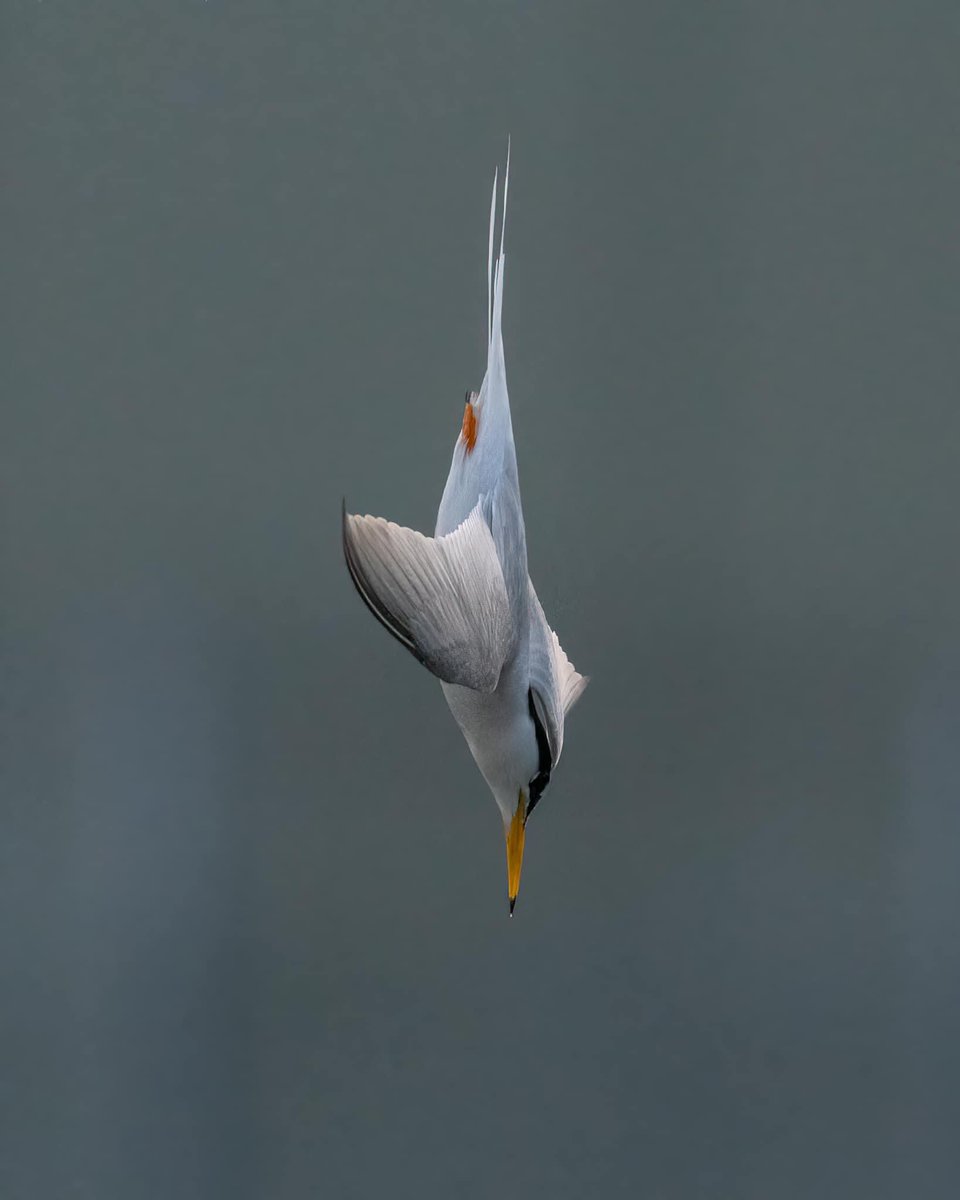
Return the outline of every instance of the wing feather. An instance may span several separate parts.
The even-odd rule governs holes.
[[[495,690],[505,660],[514,640],[506,589],[493,538],[482,512],[481,502],[455,530],[436,539],[377,517],[343,513],[343,548],[348,569],[361,598],[389,632],[439,679],[487,693]]]
[[[560,644],[558,637],[547,622],[544,612],[531,582],[529,586],[530,621],[530,689],[537,715],[545,731],[550,752],[552,766],[556,766],[562,750],[565,717],[585,688],[589,680],[575,669]]]

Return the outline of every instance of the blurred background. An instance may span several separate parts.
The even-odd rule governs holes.
[[[953,1198],[959,1187],[960,634],[958,16],[952,3],[386,3],[13,1],[2,16],[3,288],[0,749],[0,1193],[4,1198],[333,1197]],[[489,186],[513,135],[505,338],[533,578],[564,647],[593,682],[569,721],[563,761],[531,824],[517,917],[508,922],[501,819],[434,682],[369,618],[340,559],[340,502],[430,531],[468,389],[482,378]]]

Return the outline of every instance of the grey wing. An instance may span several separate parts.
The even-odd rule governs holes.
[[[554,631],[550,628],[531,581],[529,587],[530,623],[530,690],[537,715],[546,735],[552,767],[558,762],[562,749],[565,716],[584,690],[589,680],[576,670],[565,654]]]
[[[504,578],[493,539],[479,504],[455,530],[435,539],[377,517],[343,514],[343,545],[348,570],[360,595],[377,619],[439,679],[485,693],[494,691],[514,638]]]

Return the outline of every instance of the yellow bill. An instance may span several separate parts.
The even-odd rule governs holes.
[[[523,857],[525,836],[526,804],[524,793],[521,788],[519,795],[518,804],[506,833],[506,843],[508,891],[510,914],[512,916],[519,889]]]

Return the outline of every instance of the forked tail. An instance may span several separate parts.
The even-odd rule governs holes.
[[[494,259],[494,239],[496,219],[498,172],[495,173],[491,202],[488,247],[488,369],[498,357],[502,363],[503,355],[502,330],[501,331],[505,257],[504,248],[505,226],[510,164],[510,140],[508,136],[507,156],[503,189],[503,204],[501,220],[499,254]]]

